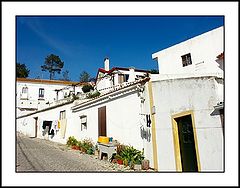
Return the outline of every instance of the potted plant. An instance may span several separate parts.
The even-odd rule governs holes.
[[[129,164],[128,159],[124,158],[126,159],[123,159],[123,164],[124,166],[128,166],[128,162]]]
[[[121,165],[123,165],[123,161],[121,156],[118,154],[116,154],[115,156],[115,160],[116,159],[118,164]]]
[[[92,155],[93,153],[93,148],[91,147],[87,150],[87,154]]]

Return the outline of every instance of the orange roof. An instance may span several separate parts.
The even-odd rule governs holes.
[[[16,81],[19,82],[24,82],[35,83],[50,84],[68,85],[84,85],[88,83],[68,81],[56,80],[51,80],[37,79],[21,78],[16,78]]]

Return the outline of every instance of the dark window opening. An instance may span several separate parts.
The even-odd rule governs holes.
[[[22,93],[28,93],[28,87],[23,87],[22,89]]]
[[[60,111],[59,121],[60,120],[66,119],[66,111],[64,110],[62,111]]]
[[[129,74],[119,74],[118,76],[119,84],[121,84],[128,81],[129,77]]]
[[[43,88],[39,88],[39,98],[44,98],[44,89]]]
[[[182,61],[183,68],[184,67],[192,64],[191,55],[189,52],[188,54],[186,54],[182,56],[181,55]]]

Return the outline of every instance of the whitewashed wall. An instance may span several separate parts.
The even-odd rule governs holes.
[[[221,99],[218,93],[223,93],[221,82],[217,82],[213,77],[205,77],[203,78],[194,78],[167,80],[153,81],[153,99],[156,111],[155,117],[156,123],[157,152],[158,160],[158,169],[161,171],[176,171],[171,116],[175,114],[190,110],[193,110],[198,143],[198,148],[200,157],[201,171],[218,171],[223,169],[223,138],[221,122],[219,115],[211,116],[215,106]],[[136,91],[111,99],[99,104],[82,108],[75,112],[71,109],[76,102],[32,115],[24,118],[17,119],[17,130],[32,137],[35,133],[35,124],[34,117],[38,117],[41,120],[58,120],[60,111],[66,110],[67,124],[65,139],[61,138],[59,134],[54,137],[49,139],[56,142],[66,143],[67,137],[74,136],[80,140],[87,138],[91,138],[96,144],[98,137],[98,107],[106,106],[106,121],[107,136],[112,137],[120,142],[124,144],[129,144],[142,151],[143,147],[146,158],[150,160],[150,167],[153,167],[153,152],[152,139],[149,141],[142,139],[140,129],[142,125],[147,130],[149,129],[152,137],[152,128],[147,128],[144,120],[145,114],[150,114],[150,110],[148,84],[146,84],[144,92],[140,95]],[[80,115],[87,115],[87,130],[81,130]],[[45,139],[41,134],[41,131],[38,131],[38,137]],[[144,100],[141,102],[140,96]]]
[[[37,136],[38,138],[47,139],[57,142],[64,143],[66,143],[66,139],[68,138],[68,124],[70,128],[71,127],[67,120],[67,126],[66,131],[65,138],[62,138],[59,131],[52,139],[50,135],[48,136],[47,137],[42,135],[42,130],[39,123],[43,121],[51,121],[58,120],[60,115],[60,111],[66,110],[66,117],[70,117],[68,119],[71,120],[71,109],[72,103],[70,103],[62,106],[44,111],[32,114],[33,115],[28,115],[24,117],[20,118],[17,119],[17,131],[18,131],[26,135],[31,137],[35,136],[35,127],[36,129],[35,123],[35,119],[33,118],[37,117],[38,119]]]
[[[119,74],[117,73],[115,73],[114,76],[114,83],[113,80],[109,80],[111,79],[111,75],[110,77],[109,75],[103,78],[99,79],[99,80],[96,85],[97,85],[97,90],[101,91],[103,89],[110,87],[114,85],[119,85],[119,81],[118,78]],[[136,71],[132,68],[128,69],[130,70],[119,70],[117,71],[121,74],[125,74],[123,75],[128,74],[129,76],[129,77],[127,81],[128,82],[132,82],[136,80],[134,79],[138,76],[144,76],[147,74],[144,72],[140,72]]]
[[[42,112],[37,113],[17,120],[17,130],[24,133],[35,134],[35,124],[34,117],[38,117],[40,121],[41,120],[55,120],[59,119],[59,112],[66,109],[67,125],[65,139],[62,139],[57,135],[50,140],[58,142],[66,143],[66,139],[70,136],[74,136],[76,138],[80,140],[87,138],[90,138],[96,143],[98,139],[98,108],[106,105],[106,124],[107,136],[112,137],[117,140],[121,143],[131,145],[140,150],[142,150],[145,142],[141,137],[140,126],[141,126],[140,121],[142,116],[140,115],[141,111],[140,107],[141,107],[139,98],[137,92],[132,92],[134,93],[127,94],[121,97],[116,98],[95,106],[81,110],[76,112],[72,112],[71,109],[73,103],[52,109]],[[87,115],[87,130],[81,130],[80,115]],[[38,134],[38,138],[44,138],[41,136],[41,132],[39,129]],[[27,125],[23,125],[22,122],[23,120],[28,122]]]
[[[224,37],[223,26],[215,29],[193,38],[170,47],[161,51],[157,52],[152,55],[152,58],[158,60],[159,74],[175,74],[190,73],[222,72],[222,70],[219,65],[216,61],[216,57],[224,51]],[[181,56],[190,53],[191,53],[192,64],[184,67],[182,65],[182,60]]]
[[[143,146],[143,140],[141,139],[140,126],[140,117],[141,119],[140,110],[140,101],[138,96],[136,92],[134,93],[125,95],[116,99],[111,99],[106,102],[102,103],[89,108],[85,108],[74,113],[71,125],[73,126],[78,124],[78,131],[81,133],[77,136],[81,139],[91,137],[96,142],[98,138],[98,108],[103,107],[101,106],[106,106],[106,124],[107,136],[117,140],[121,143],[131,145],[140,150],[142,150]],[[87,115],[87,130],[80,131],[80,115]],[[77,130],[72,127],[71,132],[67,134],[74,134],[74,130]]]
[[[37,83],[21,82],[17,82],[17,97],[16,95],[17,103],[17,107],[22,108],[35,108],[39,110],[49,107],[56,99],[56,94],[55,89],[61,89],[66,87],[66,85],[55,84]],[[73,87],[69,87],[69,89],[65,89],[59,92],[58,95],[58,100],[63,99],[65,94],[69,94],[70,91],[73,91]],[[24,100],[21,99],[22,91],[23,86],[24,87],[28,87],[28,98]],[[44,100],[38,100],[39,98],[39,88],[43,88],[44,90]],[[82,86],[79,86],[75,87],[75,93],[79,92],[82,93]],[[27,111],[18,111],[17,115],[20,116],[30,112],[32,111],[25,112]]]
[[[173,137],[171,116],[189,110],[193,110],[196,130],[197,134],[198,146],[200,158],[201,171],[216,171],[223,170],[223,135],[220,117],[219,115],[212,116],[211,114],[214,110],[213,106],[217,104],[219,98],[218,93],[218,87],[217,83],[213,77],[207,77],[203,78],[197,78],[181,79],[158,81],[153,82],[153,88],[154,102],[156,109],[156,123],[157,141],[158,163],[158,167],[160,171],[176,171],[176,167],[174,153]]]

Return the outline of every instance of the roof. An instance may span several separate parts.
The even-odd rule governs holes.
[[[75,82],[71,81],[53,80],[37,79],[22,78],[17,78],[16,81],[19,82],[37,83],[46,84],[51,84],[66,85],[84,85],[88,83]]]
[[[104,70],[106,69],[100,68],[99,68],[97,73],[96,80],[97,81],[98,76],[99,72],[110,74],[115,71],[118,70],[130,71],[128,70],[131,68],[118,67],[114,67],[108,71]],[[141,72],[150,73],[150,71],[146,70],[138,69],[134,69],[136,73],[137,72]]]

